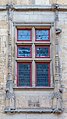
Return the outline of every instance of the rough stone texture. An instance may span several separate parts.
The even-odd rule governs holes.
[[[0,5],[5,5],[9,3],[19,5],[29,5],[33,4],[40,5],[51,4],[55,3],[60,4],[67,4],[67,0],[0,0]]]
[[[23,1],[19,0],[12,0],[13,5],[14,4],[15,4],[19,5],[17,4],[21,5],[19,4],[26,5],[34,4],[39,5],[37,4],[41,5],[45,4],[49,4],[49,0],[46,1],[42,0],[21,0]]]
[[[8,3],[8,0],[1,0],[0,3],[0,5],[4,5]]]
[[[46,21],[49,22],[49,16],[53,16],[50,18],[50,22],[53,22],[54,20],[54,13],[48,12],[48,15],[47,12],[41,12],[43,13],[39,12],[22,12],[24,13],[20,12],[21,13],[19,18],[17,20],[17,15],[19,15],[19,13],[18,12],[14,12],[14,16],[13,19],[14,17],[14,22],[27,22],[28,24],[28,22],[32,23],[32,22],[36,23],[38,19],[38,23],[44,22],[45,24]],[[43,15],[47,17],[45,17],[43,19]],[[33,18],[33,19],[32,20],[32,18]]]
[[[45,91],[46,92],[40,91],[30,91],[30,93],[29,95],[29,91],[15,91],[16,97],[16,108],[22,108],[20,109],[27,108],[45,108],[43,107],[47,108],[51,108],[52,106],[52,102],[51,98],[52,90],[51,92]],[[22,92],[22,96],[21,94]],[[32,96],[32,94],[33,94],[33,95]],[[23,100],[20,100],[21,99]],[[46,106],[46,104],[47,104],[47,105]]]
[[[6,12],[0,12],[0,82],[3,83],[7,82],[6,81],[6,79],[7,69],[8,71],[7,66],[7,39],[8,41],[7,36],[7,32],[8,34],[7,29],[7,16]],[[2,81],[3,82],[1,82],[1,81]]]
[[[60,4],[67,4],[67,0],[49,0],[51,4],[55,3]]]
[[[50,114],[42,113],[43,114],[35,113],[23,113],[17,114],[19,113],[14,114],[10,114],[6,113],[5,115],[4,111],[5,105],[12,106],[13,106],[13,103],[11,99],[11,102],[8,100],[6,105],[5,99],[6,87],[6,83],[8,75],[7,76],[8,72],[8,36],[8,20],[7,11],[0,11],[0,119],[22,119],[20,118],[27,119],[38,119],[36,118],[45,119],[67,119],[67,11],[65,12],[59,12],[59,19],[57,27],[62,29],[62,33],[59,36],[59,48],[58,48],[60,60],[60,68],[61,80],[63,87],[63,105],[64,109],[63,113],[58,115],[59,114],[48,113]],[[54,90],[55,89],[46,89],[48,90],[42,89],[44,90],[36,89],[38,90],[29,89],[29,92],[28,90],[20,89],[22,90],[15,89],[14,91],[16,98],[16,108],[41,108],[41,109],[45,107],[46,108],[51,108],[52,106],[52,101],[51,97]],[[11,22],[11,28],[10,26],[11,31],[10,33],[11,37],[12,51],[11,50],[12,56],[12,78],[16,83],[15,77],[16,77],[14,73],[15,73],[15,69],[14,68],[15,64],[14,60],[15,62],[15,40],[14,42],[15,38],[14,34],[15,32],[15,27],[13,24],[13,22],[16,22],[21,23],[19,22],[26,23],[33,23],[31,22],[38,23],[49,23],[49,22],[53,23],[54,21],[54,12],[48,11],[49,12],[39,11],[22,11],[24,12],[13,11]],[[48,4],[50,3],[67,4],[67,0],[46,0],[48,1],[42,0],[0,0],[0,5],[5,5],[8,3],[12,4],[11,3],[19,5],[29,5],[34,4],[39,5],[37,4],[42,5]],[[54,100],[54,108],[56,105],[56,101],[58,100]],[[52,33],[54,33],[54,27],[52,30]],[[50,37],[53,39],[54,39],[54,36]],[[50,16],[52,17],[49,17]]]

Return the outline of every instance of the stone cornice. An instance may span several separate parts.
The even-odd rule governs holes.
[[[58,4],[55,4],[51,5],[25,5],[23,6],[19,5],[15,5],[13,6],[14,10],[38,10],[36,11],[41,10],[43,10],[46,11],[44,10],[49,11],[53,11],[57,9],[59,11],[67,11],[67,5],[61,5],[55,6]]]
[[[6,10],[6,5],[0,5],[0,10]]]
[[[14,5],[10,4],[12,5],[0,5],[0,12],[2,10],[6,10],[10,8],[17,11],[20,11],[25,10],[23,11],[33,10],[37,11],[41,10],[42,12],[42,10],[47,11],[55,11],[57,9],[59,11],[67,11],[67,5],[61,5],[57,4],[47,5]],[[8,6],[8,7],[7,8],[7,6]]]

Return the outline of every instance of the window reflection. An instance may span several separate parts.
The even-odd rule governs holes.
[[[31,37],[31,30],[25,30],[21,29],[23,30],[18,30],[18,40],[32,40],[30,39]]]
[[[36,40],[49,40],[49,30],[36,30]]]
[[[40,47],[36,47],[36,57],[48,57],[49,55],[49,47],[44,47],[38,46]]]
[[[31,57],[31,48],[30,47],[26,47],[20,46],[22,47],[18,47],[18,57]]]

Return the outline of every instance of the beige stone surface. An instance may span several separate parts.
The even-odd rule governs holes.
[[[11,1],[13,4],[20,5],[30,5],[35,3],[35,0],[13,0]]]
[[[57,3],[60,4],[66,4],[67,6],[67,0],[57,0]]]
[[[8,30],[9,32],[8,25],[8,18],[6,9],[5,11],[0,11],[0,119],[22,119],[20,118],[27,119],[40,119],[67,119],[67,11],[59,12],[59,20],[57,24],[57,27],[62,29],[62,31],[60,35],[59,36],[59,44],[58,51],[59,55],[60,65],[61,72],[60,72],[62,84],[63,86],[63,93],[62,95],[63,99],[62,103],[63,103],[64,110],[62,114],[48,113],[50,114],[42,113],[43,114],[35,113],[23,113],[17,114],[19,113],[13,114],[5,114],[4,112],[5,102],[6,84],[8,73],[8,50],[9,52],[8,45]],[[16,86],[16,82],[15,78],[17,75],[15,77],[15,68],[16,70],[15,63],[15,44],[16,32],[16,28],[13,23],[18,23],[22,22],[23,24],[30,23],[34,23],[34,24],[38,23],[42,24],[41,23],[47,24],[45,23],[54,23],[55,21],[54,11],[37,11],[31,10],[33,11],[28,10],[30,11],[13,11],[12,18],[11,20],[10,18],[11,27],[10,25],[11,32],[10,30],[11,47],[12,45],[11,54],[12,54],[11,58],[12,62],[11,61],[12,67],[12,78],[14,81]],[[39,108],[43,109],[45,106],[46,110],[47,108],[51,108],[52,104],[52,100],[51,97],[54,90],[54,89],[33,89],[30,88],[29,90],[27,89],[16,89],[14,90],[16,98],[16,108]],[[45,1],[46,0],[0,0],[0,5],[5,5],[8,3],[19,5],[30,5],[35,3],[37,5],[44,5],[49,4],[49,0]],[[50,26],[52,27],[51,32],[51,40],[53,40],[52,45],[54,48],[55,34],[55,30],[54,26]],[[62,5],[67,4],[67,0],[50,0],[51,5],[53,3],[64,4]],[[54,103],[54,107],[56,107],[56,102],[57,100],[55,98]],[[11,106],[13,106],[12,99],[11,101]],[[33,77],[33,84],[35,83]],[[55,52],[56,51],[53,51],[53,55]],[[54,56],[53,60],[55,58]],[[55,74],[54,77],[55,79]],[[33,75],[34,77],[34,74]]]
[[[44,5],[49,4],[49,0],[35,0],[35,4],[38,5]]]
[[[6,5],[8,2],[8,0],[0,0],[0,5]]]
[[[34,4],[39,5],[37,4],[42,5],[51,4],[55,3],[60,4],[67,4],[67,0],[0,0],[0,5],[12,4],[21,5],[29,5]]]
[[[50,2],[48,3],[55,4],[53,3],[62,4],[64,5],[67,4],[67,0],[49,0]]]

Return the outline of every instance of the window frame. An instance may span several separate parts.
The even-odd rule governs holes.
[[[40,42],[49,42],[50,40],[50,28],[35,28],[35,41]],[[36,30],[48,30],[48,40],[44,40],[46,39],[42,40],[36,40]]]
[[[28,87],[32,87],[32,62],[17,62],[17,86],[19,87],[23,87],[27,88]],[[20,64],[21,63],[26,64],[30,64],[30,73],[31,71],[30,76],[30,86],[19,86],[18,83],[19,79],[18,81],[18,64]]]
[[[50,58],[50,45],[35,45],[35,58]],[[36,56],[36,49],[37,47],[44,48],[48,48],[48,56]]]
[[[34,66],[36,62],[43,62],[41,63],[45,62],[49,62],[50,64],[50,70],[52,69],[52,65],[51,50],[51,46],[52,48],[51,43],[52,45],[51,41],[51,37],[50,39],[51,35],[50,37],[51,31],[51,27],[47,26],[48,27],[42,26],[44,27],[40,26],[25,26],[25,29],[24,26],[19,26],[17,27],[16,28],[16,32],[14,33],[18,34],[17,33],[18,29],[25,30],[23,29],[27,30],[31,30],[31,40],[23,40],[25,41],[21,40],[22,41],[18,40],[17,39],[17,34],[16,36],[15,39],[16,37],[15,42],[15,47],[16,45],[15,50],[16,48],[15,52],[16,50],[15,54],[16,52],[15,56],[16,56],[15,60],[16,64],[15,62],[16,66],[17,69],[17,63],[20,62],[26,62],[24,63],[29,62],[27,63],[31,62],[33,68],[33,59],[34,61]],[[53,83],[52,71],[50,71],[51,75],[50,73],[50,79],[49,83],[50,83],[48,87],[42,86],[36,86],[36,73],[34,73],[35,75],[34,76],[35,80],[34,82],[33,75],[32,73],[31,78],[31,86],[26,87],[28,86],[21,86],[21,87],[17,85],[17,82],[16,84],[17,88],[36,88],[34,89],[39,88],[52,88],[50,87],[54,84]],[[22,58],[18,57],[17,56],[17,47],[20,46],[30,46],[31,48],[31,53],[32,53],[31,57],[20,57]],[[36,35],[35,37],[35,31],[38,30],[44,30],[42,29],[47,30],[48,28],[49,32],[49,40],[44,40],[42,43],[42,40],[37,40],[35,39]],[[44,47],[42,46],[47,47],[49,47],[49,57],[36,57],[36,48],[35,47],[39,47],[37,46]],[[35,53],[33,57],[33,48],[32,50],[33,47],[33,45],[34,43],[34,51]],[[17,81],[17,73],[15,70],[16,74],[15,78]],[[30,72],[33,73],[33,69],[31,68],[32,71]],[[36,67],[35,65],[35,67],[34,70]],[[33,58],[34,56],[34,60]]]
[[[17,28],[17,42],[28,42],[32,41],[32,29],[30,28]],[[18,40],[18,30],[29,30],[30,32],[30,40]]]
[[[17,58],[32,58],[32,46],[30,45],[17,45]],[[30,52],[31,50],[30,55],[31,56],[25,56],[27,57],[22,56],[18,56],[18,47],[23,47],[30,48]]]
[[[50,67],[50,62],[36,62],[35,65],[35,81],[36,87],[42,87],[47,88],[45,87],[50,87]],[[37,80],[36,76],[37,74],[36,68],[36,64],[46,64],[47,63],[49,68],[48,69],[48,83],[49,85],[47,86],[37,86]]]

